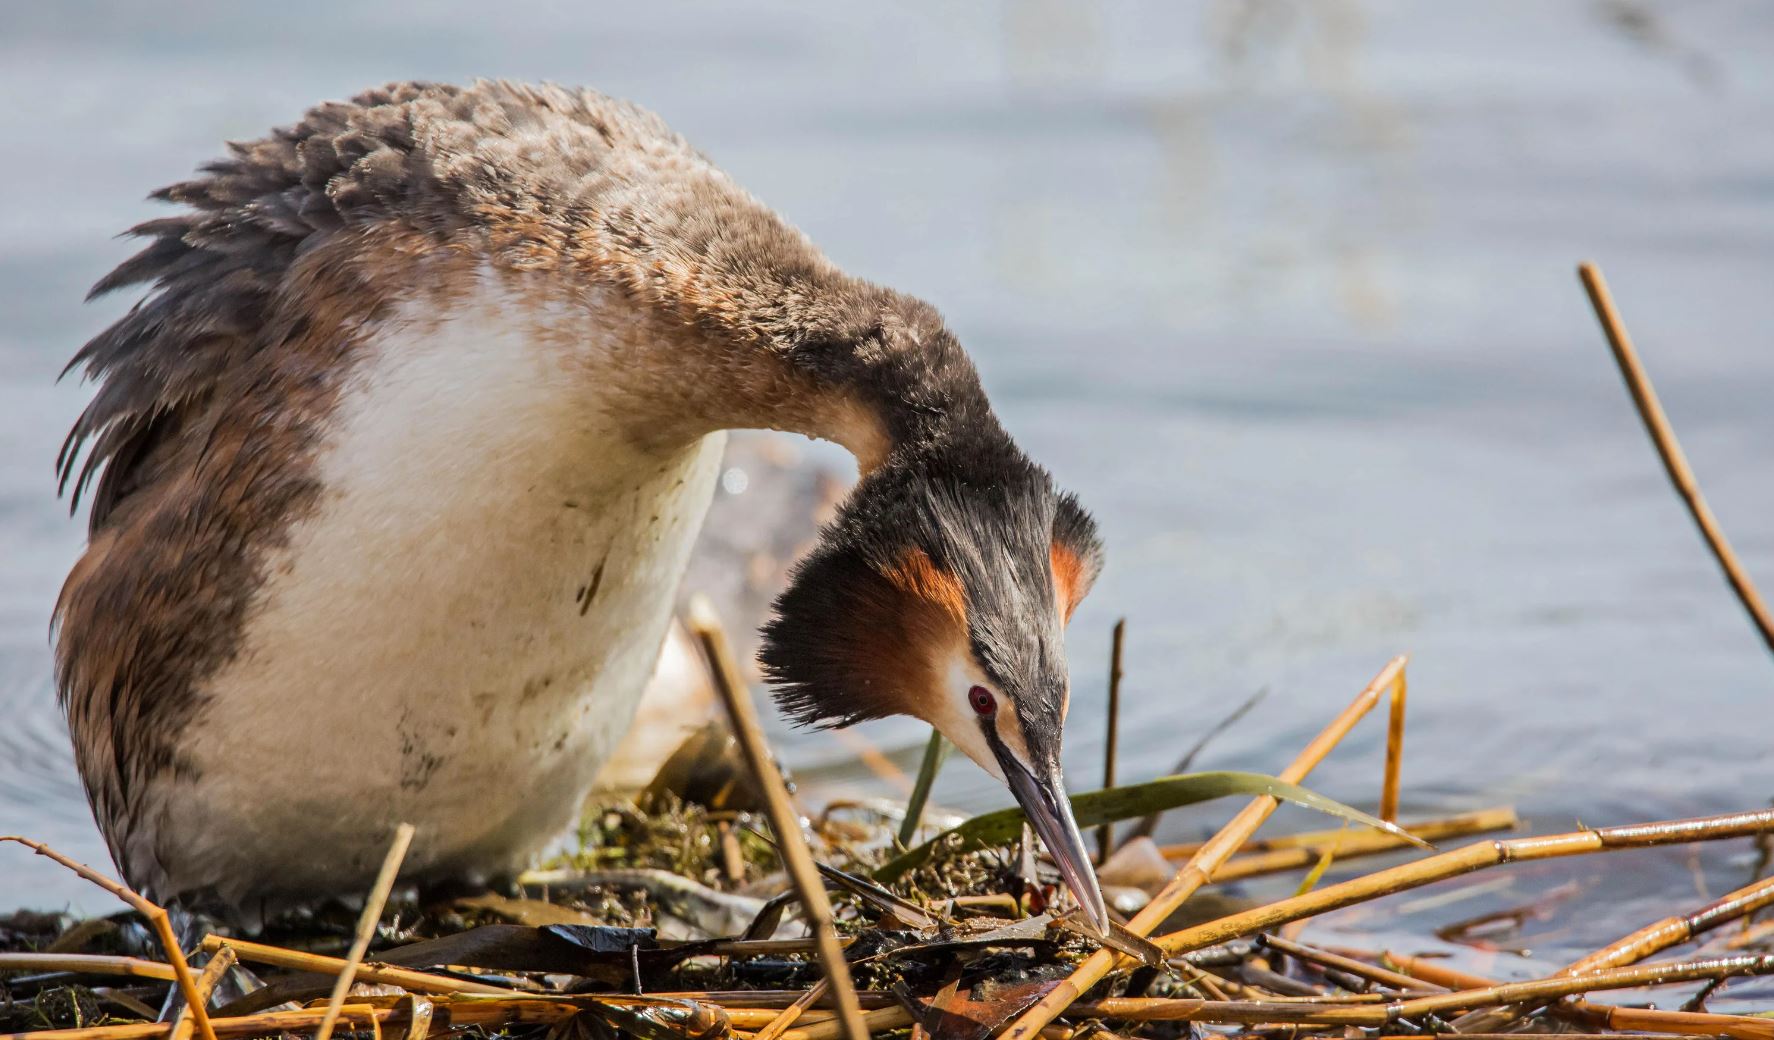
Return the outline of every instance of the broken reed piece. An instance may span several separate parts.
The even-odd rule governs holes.
[[[1277,799],[1265,795],[1252,800],[1194,855],[1127,926],[1134,935],[1147,936],[1199,888],[1210,881],[1214,872],[1241,847],[1278,807]],[[1408,658],[1402,655],[1389,662],[1336,718],[1322,730],[1278,777],[1286,782],[1299,783],[1402,678]],[[1132,964],[1131,959],[1107,949],[1097,951],[1014,1022],[1003,1035],[1013,1040],[1030,1040],[1118,964]]]
[[[152,929],[166,954],[173,973],[173,978],[183,998],[190,1007],[197,1032],[206,1040],[216,1040],[207,1010],[199,1000],[194,977],[165,910],[125,885],[67,857],[42,843],[16,835],[0,835],[0,842],[17,842],[65,867],[84,879],[108,891],[142,915]]]
[[[781,857],[798,893],[802,908],[814,931],[819,959],[839,1013],[837,1022],[848,1040],[865,1040],[869,1035],[834,923],[830,901],[801,828],[800,819],[789,798],[780,773],[770,753],[751,698],[731,654],[726,636],[706,597],[696,596],[690,602],[688,626],[703,650],[741,750],[764,797]]]
[[[1774,903],[1774,877],[1769,877],[1734,891],[1689,914],[1669,916],[1637,930],[1567,966],[1558,975],[1569,976],[1629,965],[1670,947],[1684,943],[1712,929],[1739,919]],[[1461,1031],[1500,1031],[1527,1009],[1516,1007],[1503,1007],[1464,1017],[1451,1024]]]
[[[1587,262],[1578,265],[1578,272],[1641,419],[1663,463],[1666,472],[1735,593],[1769,650],[1774,653],[1774,618],[1722,531],[1704,496],[1650,380],[1625,329],[1603,275],[1595,264]]]
[[[352,946],[339,973],[326,1008],[326,1012],[317,1031],[315,1040],[330,1040],[339,1012],[354,982],[357,971],[373,937],[383,909],[395,882],[415,832],[411,824],[404,822],[398,825],[377,877],[365,901]]]
[[[1378,814],[1381,819],[1389,823],[1396,823],[1400,794],[1400,777],[1403,750],[1407,685],[1405,676],[1402,672],[1392,688],[1381,799]]]
[[[1532,861],[1624,849],[1733,838],[1774,831],[1773,809],[1711,817],[1593,829],[1554,835],[1484,841],[1370,874],[1165,935],[1154,940],[1170,955],[1189,952],[1286,923],[1501,864]]]
[[[1116,784],[1121,684],[1123,677],[1123,655],[1126,618],[1117,619],[1112,631],[1110,662],[1107,690],[1107,711],[1102,790],[1112,790]],[[1103,823],[1097,830],[1098,864],[1106,863],[1114,848],[1114,823]]]

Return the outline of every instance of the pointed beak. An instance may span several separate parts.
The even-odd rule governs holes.
[[[993,741],[993,748],[1012,792],[1054,861],[1066,883],[1096,929],[1106,934],[1110,927],[1107,910],[1088,851],[1075,821],[1057,763],[1044,770],[1045,778],[1038,778],[1000,743]]]

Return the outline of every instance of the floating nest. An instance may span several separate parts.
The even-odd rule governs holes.
[[[1771,929],[1750,922],[1774,897],[1774,879],[1762,880],[1701,908],[1677,911],[1544,978],[1505,983],[1465,973],[1438,959],[1302,943],[1298,927],[1313,916],[1423,885],[1521,861],[1774,834],[1774,810],[1528,837],[1488,837],[1333,884],[1317,884],[1333,860],[1344,862],[1514,826],[1505,807],[1396,827],[1296,787],[1372,708],[1391,700],[1382,817],[1397,804],[1405,687],[1403,658],[1394,661],[1278,775],[1196,773],[1078,796],[1074,805],[1084,827],[1140,818],[1184,802],[1241,793],[1248,801],[1208,842],[1167,847],[1135,835],[1107,852],[1099,870],[1118,923],[1107,936],[1083,923],[1010,812],[954,820],[892,804],[837,803],[810,817],[790,807],[780,776],[764,759],[743,692],[722,684],[739,727],[699,732],[635,798],[591,808],[574,847],[506,890],[420,904],[391,886],[410,829],[397,834],[383,879],[362,911],[325,907],[278,920],[252,940],[175,918],[118,884],[34,842],[19,840],[119,895],[133,910],[103,919],[17,912],[1,925],[0,1033],[50,1040],[305,1036],[405,1037],[752,1037],[775,1040],[898,1034],[923,1038],[1181,1036],[1203,1031],[1277,1036],[1641,1032],[1774,1039],[1774,1018],[1704,1011],[1706,996],[1728,977],[1774,973],[1774,955],[1752,952]],[[1212,899],[1204,884],[1285,871],[1303,875],[1296,895],[1263,905]],[[1300,801],[1364,824],[1254,840],[1279,800]],[[1693,998],[1680,1012],[1604,1002],[1605,992],[1682,985]],[[911,805],[921,806],[940,750],[935,743]],[[1666,951],[1699,941],[1705,954],[1670,960]]]

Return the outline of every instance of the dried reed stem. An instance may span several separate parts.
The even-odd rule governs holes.
[[[1379,809],[1379,818],[1390,823],[1396,823],[1400,791],[1400,775],[1403,749],[1407,687],[1405,676],[1401,673],[1392,690],[1388,728],[1382,792]]]
[[[415,970],[371,963],[357,968],[356,977],[365,981],[399,986],[416,993],[494,996],[512,997],[513,990],[475,981],[448,977]],[[282,948],[249,941],[213,935],[204,937],[201,947],[212,952],[231,947],[242,961],[334,976],[343,972],[347,965],[345,959]]]
[[[195,981],[166,911],[128,887],[70,858],[39,842],[16,835],[0,835],[0,842],[11,841],[21,844],[69,869],[84,879],[106,890],[136,910],[150,924],[165,952],[174,974],[174,979],[187,1004],[193,1004],[192,1013],[197,1029],[205,1040],[216,1040],[207,1011],[197,1000]]]
[[[1623,849],[1731,838],[1774,831],[1774,809],[1756,812],[1588,830],[1556,835],[1485,841],[1363,876],[1154,939],[1170,955],[1194,950],[1360,902],[1505,863],[1531,861]]]
[[[398,825],[390,847],[362,910],[354,939],[330,996],[325,1015],[316,1034],[316,1040],[330,1040],[338,1014],[353,984],[357,971],[373,937],[383,909],[414,835],[414,826],[404,822]]]
[[[1107,713],[1105,742],[1103,790],[1110,790],[1116,786],[1121,684],[1124,675],[1123,655],[1126,619],[1121,617],[1113,627],[1107,694]],[[1098,863],[1106,862],[1114,848],[1113,823],[1104,823],[1097,829]]]
[[[1378,1005],[1336,1007],[1299,1002],[1226,1002],[1159,998],[1111,999],[1076,1006],[1081,1015],[1227,1023],[1291,1023],[1380,1027],[1450,1010],[1562,997],[1598,990],[1638,988],[1741,975],[1774,973],[1774,956],[1738,956],[1610,969],[1578,976],[1554,977],[1425,995]]]
[[[1214,872],[1258,829],[1279,804],[1272,796],[1262,796],[1253,800],[1204,845],[1126,927],[1136,935],[1147,936],[1191,895],[1211,879]],[[1298,784],[1388,692],[1403,674],[1407,658],[1402,655],[1390,661],[1357,697],[1279,774],[1281,780]],[[1030,1040],[1116,965],[1133,961],[1107,949],[1096,951],[1068,977],[1015,1021],[1004,1035],[1012,1040]]]
[[[898,833],[898,840],[901,847],[910,847],[914,841],[928,801],[929,793],[942,764],[946,758],[949,746],[941,732],[933,727],[905,810],[905,815]]]
[[[1634,403],[1673,484],[1728,581],[1770,651],[1774,651],[1774,617],[1730,545],[1706,501],[1651,382],[1626,331],[1601,272],[1594,264],[1585,262],[1579,265],[1578,273],[1605,334]]]
[[[765,799],[767,811],[776,834],[778,848],[817,939],[819,957],[839,1012],[840,1034],[852,1040],[866,1040],[868,1033],[834,924],[831,906],[822,880],[803,835],[799,819],[772,758],[747,689],[732,658],[725,634],[706,599],[699,596],[691,602],[689,624],[709,660],[710,668],[742,752]]]
[[[0,972],[24,971],[67,972],[134,977],[164,981],[174,981],[176,976],[171,965],[128,956],[78,954],[0,953]]]
[[[1670,947],[1684,943],[1709,930],[1738,919],[1774,903],[1774,878],[1767,878],[1736,890],[1692,913],[1667,917],[1644,927],[1574,962],[1559,972],[1558,976],[1572,976],[1632,964]],[[1527,1009],[1504,1007],[1465,1017],[1452,1023],[1460,1031],[1499,1031]]]

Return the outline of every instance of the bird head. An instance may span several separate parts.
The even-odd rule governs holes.
[[[1062,629],[1100,570],[1101,550],[1094,523],[1073,496],[1056,491],[1048,474],[1007,443],[993,449],[893,460],[868,474],[809,554],[799,563],[766,628],[760,657],[782,710],[799,724],[838,728],[869,719],[905,713],[924,720],[1010,789],[1055,861],[1072,892],[1100,930],[1109,925],[1103,899],[1063,785],[1060,757],[1069,690]]]

